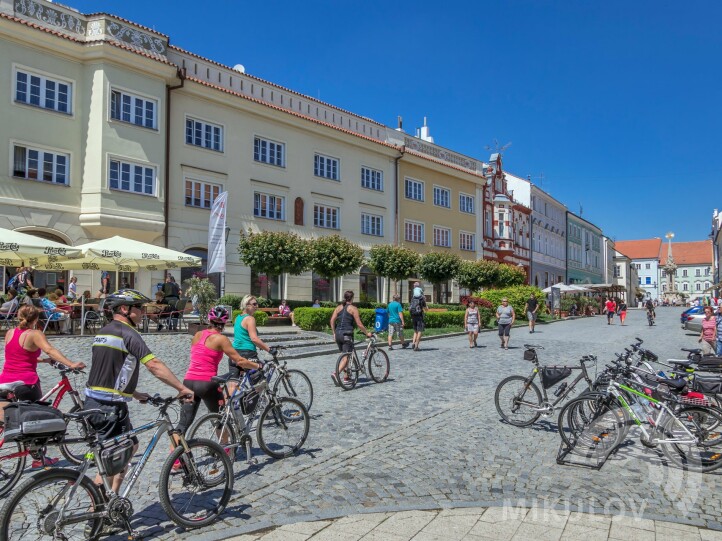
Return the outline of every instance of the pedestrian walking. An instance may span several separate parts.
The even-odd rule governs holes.
[[[627,312],[627,305],[625,301],[621,299],[618,305],[618,313],[621,325],[625,325],[625,323]]]
[[[428,308],[426,302],[423,292],[419,282],[414,282],[414,293],[410,305],[409,310],[412,320],[414,332],[412,343],[412,348],[415,352],[420,350],[420,342],[425,326],[424,315]]]
[[[515,312],[512,306],[509,305],[507,298],[502,298],[502,304],[496,309],[496,320],[497,318],[499,336],[501,341],[501,348],[508,350],[508,346],[510,337],[510,330],[516,318]]]
[[[332,372],[332,379],[338,386],[339,378],[343,377],[344,381],[349,381],[348,371],[346,369],[349,359],[349,355],[353,349],[354,343],[353,339],[354,327],[358,327],[368,338],[372,336],[361,322],[359,312],[357,308],[353,306],[354,292],[349,290],[344,293],[344,302],[336,308],[333,313],[330,320],[330,326],[340,352],[345,354],[344,360],[339,364],[339,373]]]
[[[617,306],[614,300],[610,296],[605,303],[605,308],[607,316],[607,321],[609,325],[613,324],[613,320],[616,310]]]
[[[532,293],[526,303],[524,311],[525,311],[527,317],[529,328],[530,333],[535,333],[535,324],[537,316],[538,306],[538,302],[533,293]]]
[[[393,301],[388,306],[389,319],[388,342],[388,349],[393,350],[392,342],[394,336],[397,336],[401,344],[402,348],[407,348],[409,344],[405,341],[403,332],[405,324],[403,314],[403,308],[400,302],[400,295],[396,294],[393,297]]]
[[[704,317],[702,321],[702,329],[698,340],[702,345],[702,349],[703,355],[716,354],[717,341],[718,337],[717,332],[717,321],[715,317],[713,317],[713,311],[712,307],[706,306],[704,309]]]
[[[78,298],[77,291],[77,277],[73,276],[70,280],[68,287],[68,292],[67,297],[69,301],[74,302]]]
[[[477,341],[479,330],[479,311],[474,300],[470,299],[468,302],[464,317],[464,325],[468,335],[470,349],[471,348],[477,347]]]

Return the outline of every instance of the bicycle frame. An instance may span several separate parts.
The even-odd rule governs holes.
[[[49,391],[41,397],[40,401],[48,401],[53,394],[57,392],[58,394],[53,401],[52,406],[56,408],[59,406],[62,399],[66,393],[70,393],[71,396],[75,405],[79,406],[83,405],[79,398],[79,392],[74,389],[71,384],[67,374],[63,374],[60,381]]]
[[[588,375],[585,363],[583,361],[580,366],[565,366],[573,371],[577,370],[582,371],[567,387],[551,404],[551,408],[556,408],[558,404],[564,400],[576,387],[580,381],[585,380],[591,388],[592,382]],[[531,383],[540,372],[540,368],[545,368],[539,365],[537,361],[530,375],[525,382]],[[546,411],[548,407],[543,407],[539,408],[532,404],[521,401],[520,404],[527,406],[536,411]],[[549,400],[546,388],[542,385],[543,402],[549,405]]]

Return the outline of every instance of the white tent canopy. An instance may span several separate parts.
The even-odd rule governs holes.
[[[29,234],[7,229],[0,228],[0,261],[0,265],[12,267],[23,266],[34,266],[51,264],[81,256],[81,250],[74,247],[68,246]]]
[[[576,292],[586,291],[582,288],[578,288],[577,286],[568,285],[561,282],[554,285],[541,290],[545,293],[551,293],[553,288],[559,289],[561,293]]]

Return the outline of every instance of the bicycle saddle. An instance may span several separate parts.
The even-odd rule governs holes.
[[[24,381],[15,381],[13,382],[0,384],[0,392],[12,392],[19,386],[24,385]]]
[[[682,367],[689,367],[695,364],[696,364],[696,362],[691,360],[672,359],[668,359],[667,362],[675,366]]]
[[[543,346],[539,345],[525,344],[522,345],[527,349],[544,349]]]
[[[676,378],[672,379],[668,378],[660,378],[658,381],[669,386],[671,390],[676,391],[680,391],[686,387],[688,382],[686,378],[679,377],[681,378]]]
[[[218,384],[223,384],[227,383],[230,378],[231,380],[231,376],[230,372],[220,376],[214,376],[211,378],[211,382]]]
[[[697,354],[701,353],[703,351],[699,348],[681,348],[681,351]]]

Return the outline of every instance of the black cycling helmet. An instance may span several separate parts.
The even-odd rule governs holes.
[[[138,291],[133,289],[121,289],[111,294],[110,294],[104,299],[103,308],[114,312],[121,306],[134,306],[141,307],[143,304],[151,302],[151,299]]]

